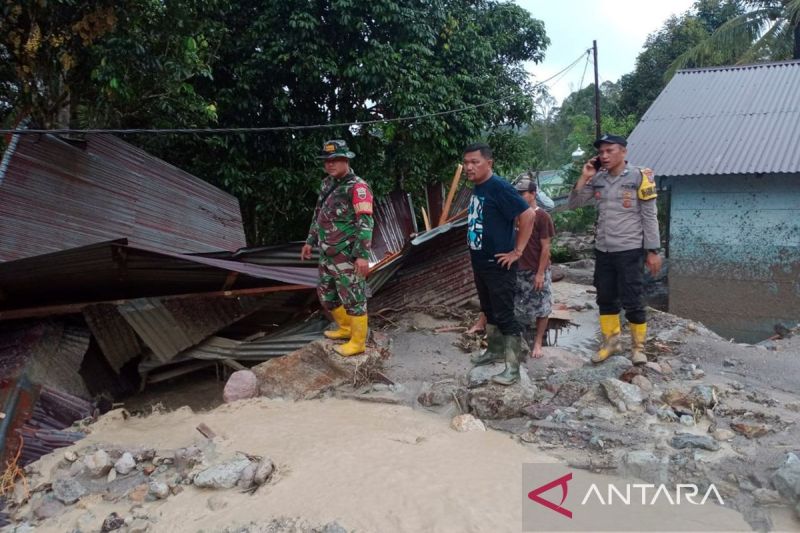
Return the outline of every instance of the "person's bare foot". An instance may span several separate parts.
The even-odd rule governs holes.
[[[485,333],[485,328],[487,321],[485,316],[482,312],[478,318],[474,325],[465,332],[469,334]]]
[[[484,333],[485,329],[478,324],[476,324],[466,331],[467,334],[471,334]]]
[[[536,359],[542,358],[544,354],[541,345],[535,345],[531,353],[531,358]]]

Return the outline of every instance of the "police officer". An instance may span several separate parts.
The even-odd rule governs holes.
[[[332,140],[324,143],[319,156],[323,161],[327,176],[323,181],[306,242],[301,251],[301,260],[311,259],[312,247],[319,246],[319,280],[317,289],[320,302],[332,315],[338,327],[334,330],[325,332],[325,336],[332,339],[350,339],[347,343],[334,348],[341,356],[352,356],[364,352],[368,328],[366,293],[366,279],[369,269],[368,261],[374,224],[373,213],[373,196],[369,185],[351,170],[349,162],[355,155],[343,140]]]
[[[605,134],[594,142],[599,154],[583,166],[581,175],[569,197],[568,205],[571,209],[591,204],[597,206],[598,214],[595,248],[596,260],[594,278],[600,315],[600,326],[604,341],[591,361],[598,363],[620,350],[620,307],[624,308],[631,332],[632,344],[631,358],[634,364],[647,363],[644,347],[646,336],[646,314],[643,299],[643,268],[645,264],[652,275],[656,275],[661,267],[659,228],[657,219],[656,192],[653,170],[629,166],[626,160],[627,142],[623,136]]]

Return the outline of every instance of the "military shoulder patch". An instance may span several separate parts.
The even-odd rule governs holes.
[[[356,215],[365,214],[371,215],[373,212],[373,197],[371,191],[366,183],[356,183],[352,189],[353,196],[352,198],[352,202],[355,209]]]
[[[642,176],[638,192],[638,198],[641,200],[651,200],[657,197],[655,179],[653,170],[649,168],[640,168],[641,176]]]

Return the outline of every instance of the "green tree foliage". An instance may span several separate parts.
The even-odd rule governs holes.
[[[541,23],[515,4],[490,1],[463,2],[447,0],[292,0],[268,3],[244,0],[231,3],[220,19],[229,32],[221,46],[211,79],[198,85],[198,92],[216,103],[220,126],[282,126],[378,120],[429,114],[476,105],[480,107],[414,121],[368,124],[353,129],[335,128],[204,139],[176,151],[183,159],[171,159],[238,195],[246,218],[248,238],[252,244],[304,237],[322,173],[315,156],[324,138],[346,138],[358,155],[352,165],[381,195],[399,186],[414,193],[431,181],[449,180],[465,143],[486,136],[498,142],[498,158],[518,152],[504,130],[529,121],[532,111],[529,86],[522,62],[539,61],[548,42]],[[207,157],[195,158],[192,152],[202,152]]]
[[[414,121],[366,124],[360,126],[241,135],[187,136],[141,136],[125,138],[235,194],[240,199],[250,243],[259,244],[304,237],[322,171],[315,155],[324,138],[346,138],[358,155],[353,167],[381,194],[400,186],[413,193],[432,180],[449,180],[465,143],[485,137],[498,145],[498,157],[519,158],[520,145],[513,129],[530,121],[533,93],[523,63],[540,61],[548,42],[542,23],[511,1],[481,0],[289,0],[277,3],[257,0],[133,0],[80,2],[76,0],[9,0],[2,9],[0,24],[0,112],[6,124],[23,115],[31,115],[36,125],[47,127],[64,123],[84,127],[185,127],[214,125],[218,127],[264,127],[359,122],[432,114],[463,108],[460,113],[429,116]]]
[[[742,2],[744,10],[717,27],[704,39],[681,55],[669,66],[668,75],[672,74],[677,69],[693,64],[701,66],[712,66],[721,64],[715,60],[720,52],[734,59],[739,64],[790,59],[800,59],[800,0],[746,0]]]
[[[164,2],[157,0],[137,0],[80,2],[76,0],[11,0],[5,3],[0,14],[0,57],[4,66],[0,70],[0,113],[4,123],[29,115],[34,124],[42,127],[65,126],[99,126],[181,124],[188,126],[214,119],[214,108],[194,92],[192,81],[197,77],[210,75],[209,62],[213,56],[212,42],[222,30],[203,10],[212,9],[215,1],[183,0]]]
[[[696,2],[692,10],[680,16],[674,16],[668,19],[659,31],[648,37],[643,50],[637,58],[634,71],[623,76],[619,82],[621,90],[620,107],[623,113],[641,117],[665,86],[669,78],[664,75],[679,58],[684,57],[688,52],[707,40],[710,35],[728,21],[742,13],[742,8],[738,0],[701,0]],[[733,50],[707,50],[704,56],[692,59],[686,58],[682,66],[687,68],[712,64],[719,65],[733,62],[736,53],[743,50],[745,46],[741,44]]]

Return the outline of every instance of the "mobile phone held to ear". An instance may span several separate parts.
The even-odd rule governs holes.
[[[602,165],[602,164],[597,156],[592,160],[592,164],[596,171],[599,171]]]

